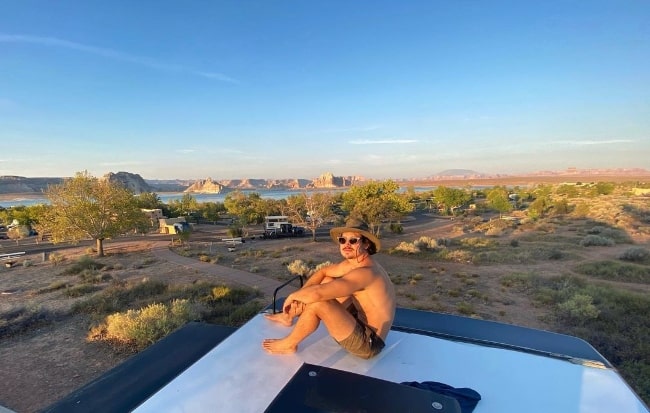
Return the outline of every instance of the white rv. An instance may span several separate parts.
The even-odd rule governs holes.
[[[274,238],[292,236],[299,236],[304,235],[304,228],[299,226],[295,226],[288,221],[289,217],[281,215],[265,216],[265,226],[263,238]]]

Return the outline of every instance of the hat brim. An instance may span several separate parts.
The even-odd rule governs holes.
[[[330,230],[330,235],[332,239],[335,243],[338,243],[338,238],[344,233],[349,232],[354,233],[358,233],[362,235],[373,243],[374,243],[377,253],[381,248],[381,243],[379,239],[375,235],[370,232],[358,228],[352,227],[335,227]]]

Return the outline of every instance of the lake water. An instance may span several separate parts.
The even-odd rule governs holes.
[[[297,195],[305,192],[309,194],[316,192],[329,192],[334,193],[345,192],[348,188],[336,188],[334,189],[313,189],[283,190],[261,190],[257,189],[245,190],[240,190],[243,194],[259,193],[261,198],[274,199],[285,199],[293,195]],[[49,200],[45,197],[33,196],[16,196],[15,198],[7,197],[0,199],[0,207],[8,208],[16,206],[28,206],[40,204],[48,204]],[[218,194],[191,194],[199,203],[208,202],[223,202],[229,192]],[[161,201],[166,204],[173,200],[180,200],[185,194],[181,192],[177,193],[157,193]],[[413,187],[415,192],[424,192],[432,190],[436,188],[435,186],[418,186]],[[408,187],[401,187],[400,192],[406,191]]]
[[[262,198],[273,199],[285,199],[292,195],[297,195],[304,192],[308,193],[321,192],[329,192],[336,193],[346,191],[348,188],[338,188],[340,189],[298,190],[241,190],[243,194],[259,193]],[[0,199],[0,207],[7,208],[17,206],[28,206],[40,204],[49,204],[48,198],[35,196],[33,197],[18,196],[15,198]],[[190,194],[199,202],[224,202],[225,198],[228,193],[223,193],[219,194]],[[168,203],[173,200],[179,200],[186,194],[182,193],[158,193],[160,200],[164,203]],[[414,187],[415,192],[422,192],[434,189],[436,187]],[[401,189],[406,191],[406,188]]]

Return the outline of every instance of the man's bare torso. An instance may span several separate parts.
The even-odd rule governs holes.
[[[357,266],[348,266],[345,262],[340,265],[339,270],[346,271],[341,277],[349,276],[354,277],[356,271],[367,271],[371,273],[371,282],[363,289],[352,294],[352,302],[359,312],[359,316],[362,321],[375,330],[378,335],[385,340],[394,318],[396,304],[394,287],[386,271],[378,264],[374,262],[368,262],[369,265]]]

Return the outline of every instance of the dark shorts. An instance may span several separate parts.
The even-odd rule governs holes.
[[[345,339],[337,343],[340,345],[340,346],[353,355],[366,359],[376,356],[385,346],[384,341],[370,328],[357,319],[357,322],[354,331]]]

